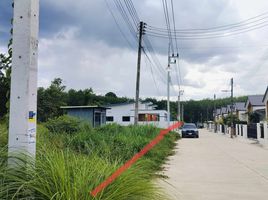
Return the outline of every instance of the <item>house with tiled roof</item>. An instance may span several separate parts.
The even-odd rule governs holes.
[[[249,121],[249,115],[253,113],[257,113],[260,117],[261,119],[265,117],[265,105],[263,101],[263,95],[249,95],[245,104],[247,116],[247,121]]]
[[[247,121],[247,117],[246,112],[245,102],[236,102],[234,105],[234,111],[236,115],[240,121]]]

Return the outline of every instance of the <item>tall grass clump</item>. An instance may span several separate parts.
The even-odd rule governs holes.
[[[7,144],[8,135],[7,134],[7,127],[5,123],[6,122],[0,121],[0,148],[6,146]]]
[[[165,198],[160,193],[158,188],[150,181],[150,177],[143,170],[143,164],[139,163],[123,174],[108,187],[105,189],[95,198],[89,195],[90,191],[103,181],[116,170],[119,166],[118,162],[111,163],[108,161],[100,158],[96,155],[87,156],[75,153],[69,150],[49,149],[41,149],[35,163],[28,158],[28,163],[26,164],[20,156],[14,157],[11,159],[17,159],[17,166],[14,168],[0,165],[0,199],[6,200],[13,199],[36,199],[45,200],[49,199],[62,200],[81,200],[102,199],[106,200],[110,199],[121,200],[142,199],[140,200],[161,199]]]
[[[100,200],[150,200],[167,199],[156,185],[152,181],[169,155],[173,154],[173,149],[175,142],[178,138],[178,134],[172,132],[166,135],[164,139],[129,169],[120,176],[111,184],[106,188],[95,198],[89,195],[89,192],[102,182],[159,134],[160,129],[150,126],[131,126],[125,127],[114,124],[105,125],[97,128],[93,128],[87,123],[74,118],[64,116],[50,121],[44,124],[38,125],[37,134],[37,151],[35,163],[31,158],[26,155],[13,155],[13,157],[7,157],[7,131],[5,127],[0,125],[0,145],[0,199],[7,200],[11,199],[64,200],[89,200],[93,199]],[[15,162],[17,167],[8,167],[7,162],[8,158]]]

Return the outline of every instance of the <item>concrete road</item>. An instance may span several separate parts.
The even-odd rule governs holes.
[[[206,130],[200,130],[200,139],[181,139],[178,143],[176,151],[176,155],[172,156],[166,165],[163,174],[170,177],[159,182],[164,191],[170,195],[172,199],[177,200],[264,200],[268,200],[268,150],[257,145],[254,141],[250,142],[246,140],[238,139],[231,139],[225,136],[209,132]]]

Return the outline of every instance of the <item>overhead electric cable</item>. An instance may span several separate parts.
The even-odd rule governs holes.
[[[238,31],[231,33],[226,33],[214,35],[205,35],[197,36],[189,35],[179,36],[178,34],[176,38],[182,40],[190,40],[207,39],[220,38],[224,37],[228,37],[238,35],[244,33],[245,33],[259,29],[263,28],[267,26],[268,26],[268,23],[254,28],[243,29],[245,30]],[[169,39],[169,36],[165,34],[153,33],[147,31],[147,35],[154,36],[152,37],[164,38]]]
[[[213,27],[205,28],[201,28],[183,29],[176,29],[176,32],[179,33],[190,33],[194,32],[201,33],[209,31],[215,31],[226,30],[242,26],[248,25],[253,23],[253,24],[257,22],[262,21],[268,18],[268,12],[266,12],[264,13],[239,22],[225,25]],[[156,27],[148,25],[148,29],[156,30],[162,32],[167,32],[167,29],[163,28]],[[266,17],[261,17],[264,16]],[[262,18],[259,18],[260,17]]]
[[[120,0],[114,0],[114,2],[121,15],[123,19],[127,25],[129,29],[130,32],[135,39],[136,41],[137,39],[137,33],[135,25],[134,28],[130,20],[128,15],[125,10]]]
[[[113,18],[116,25],[117,25],[118,29],[122,35],[123,37],[130,47],[131,48],[135,49],[134,48],[133,45],[131,43],[128,39],[123,31],[120,26],[114,14],[113,13],[113,12],[110,6],[107,1],[108,0],[105,0],[106,5],[109,11]]]

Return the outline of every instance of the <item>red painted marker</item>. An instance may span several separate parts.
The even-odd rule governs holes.
[[[110,184],[119,176],[132,165],[140,158],[144,155],[150,150],[163,139],[165,135],[169,133],[171,131],[182,126],[183,122],[177,122],[177,123],[167,128],[168,129],[161,130],[157,137],[156,137],[139,152],[136,154],[128,161],[121,167],[117,170],[109,177],[94,189],[89,193],[94,197],[96,197],[98,193],[108,186]]]

